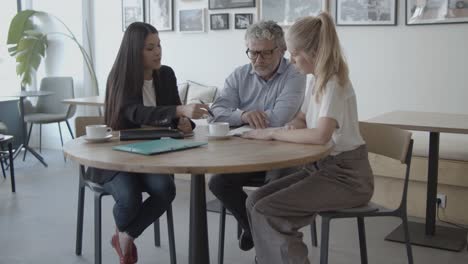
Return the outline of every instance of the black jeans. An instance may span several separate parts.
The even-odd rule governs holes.
[[[114,218],[119,231],[128,233],[131,237],[136,238],[150,225],[165,212],[175,197],[175,186],[172,175],[163,175],[147,174],[120,172],[111,180],[103,185],[104,189],[111,194],[116,202],[113,209]],[[150,195],[146,200],[142,201],[142,192],[146,192]]]
[[[266,172],[252,172],[250,173],[220,174],[213,175],[209,182],[209,188],[214,195],[221,201],[225,208],[229,210],[237,220],[241,227],[246,231],[250,231],[250,229],[247,216],[245,202],[246,204],[247,195],[242,187],[248,183],[254,181],[263,183],[265,180]]]

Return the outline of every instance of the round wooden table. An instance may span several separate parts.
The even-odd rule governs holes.
[[[232,137],[227,140],[209,141],[207,139],[207,126],[199,126],[195,131],[195,136],[186,140],[198,141],[208,141],[207,145],[197,148],[150,156],[136,154],[112,150],[112,146],[132,143],[132,141],[119,141],[117,137],[106,143],[88,143],[82,138],[77,138],[66,143],[63,148],[66,155],[81,165],[105,169],[133,172],[150,173],[187,173],[192,175],[191,181],[189,259],[189,264],[209,264],[209,251],[207,229],[205,187],[205,173],[234,173],[260,171],[265,171],[282,168],[296,166],[316,161],[328,155],[332,149],[332,145],[314,145],[298,144],[275,141],[250,140],[237,137]]]

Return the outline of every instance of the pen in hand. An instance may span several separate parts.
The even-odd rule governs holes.
[[[214,117],[214,113],[210,110],[210,108],[205,109],[207,110],[209,115],[212,117]],[[200,99],[198,100],[203,104],[208,105]]]

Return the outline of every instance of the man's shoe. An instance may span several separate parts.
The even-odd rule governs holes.
[[[247,231],[243,230],[239,238],[239,248],[244,251],[248,251],[252,249],[254,246],[253,240],[250,232],[245,232]]]

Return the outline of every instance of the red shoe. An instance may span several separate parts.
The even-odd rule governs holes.
[[[120,264],[132,264],[137,263],[138,259],[138,256],[137,249],[133,241],[133,240],[126,246],[132,248],[126,248],[125,252],[128,254],[123,254],[122,250],[121,249],[119,238],[119,232],[117,228],[116,227],[116,232],[112,237],[111,243],[114,248],[119,256]]]
[[[126,254],[125,253],[124,258],[126,262],[126,264],[132,264],[137,263],[138,259],[137,253],[137,249],[133,241],[126,246],[129,247],[125,250]]]
[[[119,257],[120,264],[128,264],[125,261],[125,259],[123,253],[122,253],[119,241],[118,234],[114,234],[112,237],[111,242],[112,247],[115,249]]]

